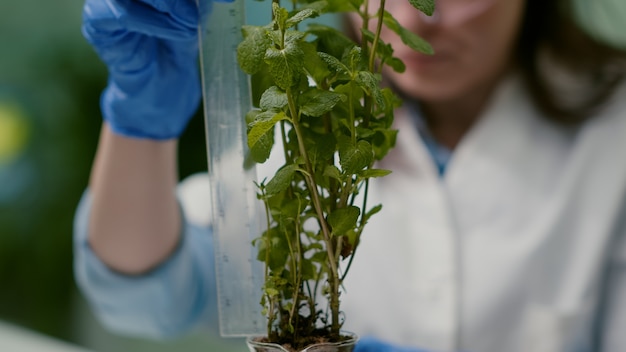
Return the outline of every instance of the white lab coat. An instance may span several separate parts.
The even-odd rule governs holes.
[[[608,108],[579,129],[557,127],[540,116],[517,80],[511,78],[500,86],[485,114],[456,148],[443,178],[439,177],[434,163],[408,115],[401,110],[397,113],[398,144],[382,165],[394,172],[372,184],[369,204],[384,203],[383,211],[373,218],[365,232],[342,296],[342,307],[346,314],[345,328],[362,336],[372,335],[396,344],[416,346],[435,351],[508,352],[611,352],[626,351],[626,88],[619,91]],[[188,185],[184,193],[196,195],[193,213],[205,214],[193,188]],[[269,173],[260,165],[260,175]]]

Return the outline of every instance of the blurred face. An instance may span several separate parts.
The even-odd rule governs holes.
[[[431,56],[418,53],[405,46],[397,35],[383,27],[382,39],[386,42],[392,44],[395,50],[394,55],[404,61],[406,68],[405,73],[386,72],[388,78],[405,94],[426,103],[444,103],[458,99],[474,91],[494,86],[510,63],[513,49],[523,14],[525,0],[436,0],[436,13],[431,17],[425,16],[409,4],[408,0],[386,0],[386,9],[406,28],[421,36],[433,46],[435,54]],[[370,9],[377,9],[381,0],[370,0]],[[374,20],[370,21],[373,30]]]

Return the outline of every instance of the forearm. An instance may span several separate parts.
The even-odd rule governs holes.
[[[175,193],[175,187],[178,181],[176,162],[176,140],[156,141],[123,137],[112,133],[108,126],[104,123],[90,181],[90,189],[93,201],[89,222],[89,244],[100,259],[113,269],[126,274],[140,274],[159,264],[171,254],[179,241],[181,225],[181,220]]]

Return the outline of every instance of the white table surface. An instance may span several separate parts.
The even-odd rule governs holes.
[[[60,341],[42,334],[36,333],[8,323],[0,321],[0,351],[5,352],[90,352],[90,351],[70,344],[66,342]]]

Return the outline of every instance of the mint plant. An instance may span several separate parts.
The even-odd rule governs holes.
[[[375,168],[375,162],[383,158],[394,145],[397,131],[392,128],[394,110],[401,102],[389,88],[382,87],[381,75],[384,64],[401,73],[405,65],[393,55],[393,48],[380,39],[382,26],[386,26],[400,36],[405,44],[423,53],[433,53],[430,45],[418,36],[404,28],[385,9],[385,0],[377,1],[377,8],[372,9],[369,2],[362,0],[287,0],[288,8],[281,6],[281,0],[272,0],[268,10],[272,12],[272,22],[263,26],[247,26],[243,27],[244,39],[238,46],[238,60],[241,68],[252,77],[253,91],[257,92],[254,109],[247,114],[250,155],[255,162],[262,163],[267,160],[275,143],[282,151],[285,161],[272,178],[258,183],[259,196],[265,207],[268,228],[253,242],[258,248],[258,259],[265,263],[265,281],[261,302],[267,321],[267,341],[291,345],[298,350],[321,337],[333,342],[340,341],[343,318],[340,308],[342,282],[348,274],[366,224],[383,206],[367,204],[370,179],[387,175],[391,171]],[[303,28],[302,21],[330,12],[357,14],[363,21],[359,40],[355,41],[340,31],[328,26],[312,23]],[[434,10],[434,0],[391,0],[409,2],[416,8],[430,16]],[[320,304],[319,299],[325,299],[327,304]]]

